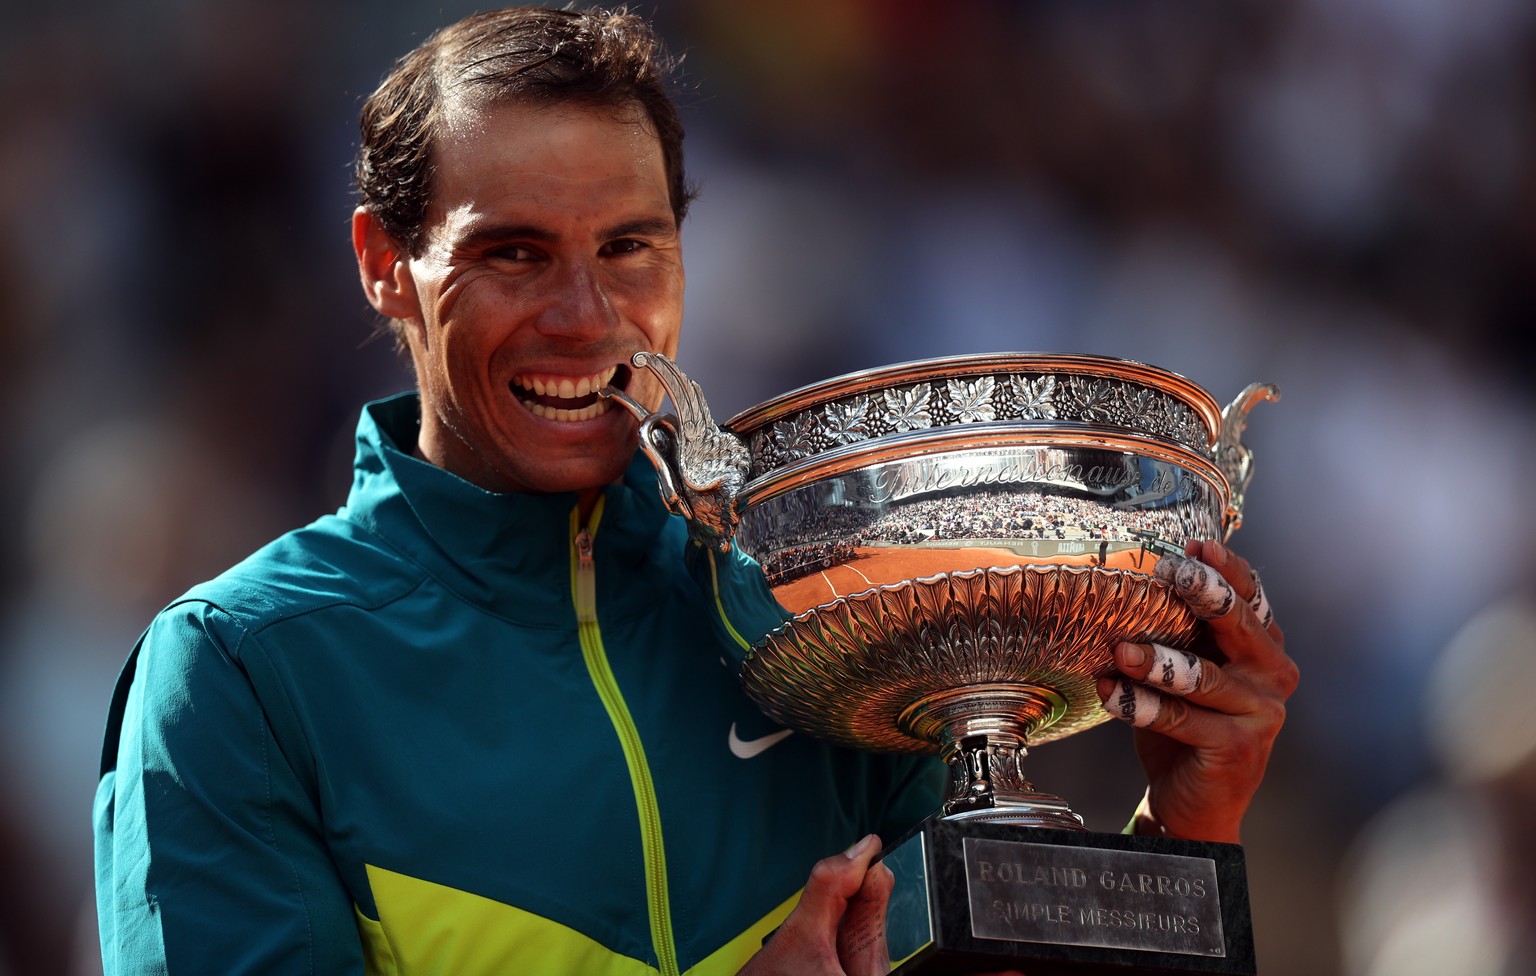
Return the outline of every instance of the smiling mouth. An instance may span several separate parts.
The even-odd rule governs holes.
[[[629,381],[628,367],[615,366],[598,373],[582,376],[534,373],[515,375],[509,383],[510,392],[535,416],[561,422],[576,422],[592,419],[612,409],[612,402],[598,397],[598,391],[611,384],[621,387]]]

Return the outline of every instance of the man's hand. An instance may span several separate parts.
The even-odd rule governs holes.
[[[762,948],[740,972],[738,976],[886,976],[889,972],[884,926],[885,913],[894,878],[887,866],[872,863],[882,848],[878,837],[870,834],[845,852],[825,858],[814,865],[798,904]]]
[[[1273,620],[1257,579],[1246,561],[1215,542],[1191,542],[1186,548],[1186,560],[1166,556],[1157,571],[1206,623],[1211,645],[1197,649],[1201,656],[1143,644],[1120,644],[1115,651],[1116,666],[1127,680],[1099,679],[1098,692],[1110,712],[1136,726],[1135,743],[1150,784],[1134,821],[1137,833],[1237,843],[1242,818],[1261,782],[1276,737],[1285,719],[1285,702],[1299,683],[1297,667],[1284,651],[1284,636]]]
[[[890,968],[885,930],[885,916],[895,877],[884,864],[873,862],[882,849],[878,836],[868,835],[847,851],[821,860],[813,868],[798,904],[758,953],[739,972],[738,976],[888,976]],[[989,976],[1023,976],[1013,971]]]

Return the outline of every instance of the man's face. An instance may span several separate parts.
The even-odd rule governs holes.
[[[568,106],[539,107],[510,103],[478,110],[450,109],[434,146],[434,184],[421,257],[400,257],[402,294],[414,292],[414,313],[403,316],[423,402],[419,447],[425,458],[491,491],[595,491],[620,477],[634,449],[635,421],[628,412],[594,395],[616,375],[624,383],[630,356],[639,349],[675,356],[685,286],[679,232],[671,205],[660,143],[645,127],[643,112]],[[647,372],[628,379],[628,393],[654,410],[663,393]]]

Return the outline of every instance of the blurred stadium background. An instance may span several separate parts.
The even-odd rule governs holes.
[[[933,355],[1012,350],[1104,353],[1169,367],[1228,399],[1251,379],[1277,382],[1285,396],[1250,418],[1258,469],[1237,547],[1261,569],[1304,678],[1246,836],[1262,972],[1297,976],[1533,973],[1535,843],[1522,828],[1536,800],[1536,538],[1529,512],[1536,462],[1530,323],[1536,292],[1536,8],[1524,0],[1041,0],[660,0],[644,6],[687,60],[688,167],[703,189],[684,233],[690,282],[682,362],[722,418],[791,387],[853,369]],[[347,236],[356,110],[395,56],[474,6],[464,2],[213,0],[23,4],[7,0],[0,36],[0,413],[0,797],[0,975],[97,972],[88,826],[102,720],[116,670],[148,616],[182,589],[343,500],[357,406],[410,382],[358,293]],[[1037,783],[1071,797],[1095,829],[1117,830],[1137,800],[1138,773],[1125,729],[1114,725],[1039,750],[1030,760]]]

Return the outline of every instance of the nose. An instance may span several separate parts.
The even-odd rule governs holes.
[[[536,320],[536,326],[543,334],[579,339],[597,338],[617,327],[619,317],[602,279],[601,270],[588,262],[568,262],[560,266],[546,280],[548,292]]]

